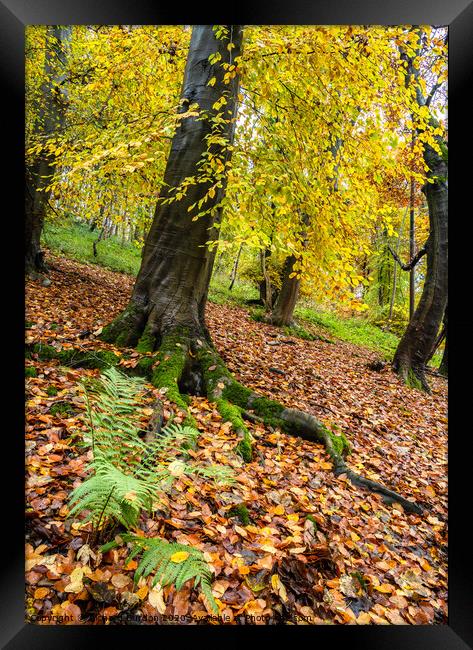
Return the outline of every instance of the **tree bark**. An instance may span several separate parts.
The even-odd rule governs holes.
[[[35,142],[39,141],[43,144],[59,129],[63,128],[67,103],[67,97],[64,90],[66,58],[65,44],[70,37],[71,27],[52,26],[47,28],[44,74],[45,79],[42,85],[41,94],[41,103],[38,108],[33,127],[33,137]],[[55,171],[55,163],[51,155],[43,152],[36,155],[35,159],[25,168],[25,270],[27,274],[42,273],[47,271],[40,243],[48,201],[49,194],[45,189],[49,184]]]
[[[445,343],[444,352],[441,363],[439,369],[439,373],[447,378],[448,374],[448,329],[446,329],[445,338]]]
[[[293,315],[295,306],[299,295],[300,285],[300,278],[294,277],[290,277],[294,270],[294,265],[297,259],[293,254],[286,258],[283,271],[282,284],[270,318],[271,323],[278,326],[290,326],[294,324]]]
[[[414,179],[411,179],[410,184],[410,216],[409,239],[409,252],[411,261],[415,255],[415,210],[414,206],[415,188]],[[415,310],[415,265],[410,269],[409,284],[409,320],[412,320]],[[412,138],[412,143],[414,143],[414,132]]]
[[[300,286],[300,278],[295,276],[291,277],[294,272],[294,266],[300,257],[293,255],[289,255],[285,260],[282,277],[281,289],[278,295],[269,319],[272,323],[278,326],[290,326],[294,324],[293,315],[296,303],[299,296]],[[301,222],[301,234],[303,248],[307,247],[307,234],[306,229],[309,223],[309,218],[307,214],[299,214]]]
[[[267,261],[271,255],[271,250],[267,248],[263,251],[260,251],[261,273],[262,271],[263,278],[259,284],[259,292],[261,304],[264,306],[266,311],[271,311],[274,300],[276,300],[276,291],[271,282],[267,267]]]
[[[193,29],[181,96],[182,112],[188,111],[188,106],[197,103],[199,111],[205,113],[206,119],[198,119],[194,116],[183,118],[173,138],[164,177],[164,187],[144,246],[141,266],[128,307],[106,330],[106,338],[123,345],[136,345],[144,335],[142,343],[152,349],[158,347],[164,334],[176,328],[185,328],[194,335],[207,337],[204,315],[210,277],[215,256],[216,249],[209,250],[205,242],[217,240],[221,213],[220,203],[225,191],[225,178],[221,179],[213,197],[208,198],[204,205],[209,212],[193,220],[197,208],[191,208],[207,194],[213,185],[212,181],[190,184],[184,197],[169,203],[164,201],[172,197],[173,188],[177,188],[188,178],[197,175],[204,154],[209,150],[212,156],[221,158],[223,163],[228,162],[233,138],[239,80],[237,75],[226,85],[222,63],[230,64],[240,54],[242,39],[242,27],[228,26],[228,38],[218,40],[211,26],[195,26]],[[213,106],[223,96],[227,99],[223,114],[225,121],[217,130],[211,121],[220,111]],[[208,145],[206,140],[214,135],[224,139],[225,145],[220,142]],[[213,65],[209,61],[209,56],[219,52],[221,59]],[[234,48],[226,48],[230,41]],[[208,85],[214,77],[216,83]]]
[[[397,281],[397,268],[394,264],[393,273],[393,282],[389,313],[388,318],[388,322],[392,320],[394,306],[396,297]],[[405,212],[400,226],[396,248],[396,254],[398,257],[404,222],[406,214]]]
[[[429,176],[435,182],[426,184],[423,189],[426,196],[429,210],[430,234],[426,245],[427,259],[426,276],[422,294],[416,310],[397,348],[393,362],[394,369],[403,380],[425,390],[430,391],[425,375],[425,368],[431,351],[434,345],[446,307],[448,292],[448,201],[447,164],[443,157],[430,146],[426,146],[424,158],[429,168]],[[442,143],[444,150],[446,146]]]
[[[236,278],[238,267],[240,257],[243,246],[243,242],[239,247],[238,251],[237,256],[236,256],[232,270],[229,288],[229,291],[231,291],[233,287]]]

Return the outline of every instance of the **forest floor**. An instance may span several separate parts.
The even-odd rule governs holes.
[[[208,303],[207,320],[216,347],[238,379],[251,388],[286,405],[311,412],[329,427],[346,435],[353,450],[346,463],[356,471],[391,488],[424,506],[424,515],[406,514],[400,504],[385,505],[379,496],[354,487],[343,474],[336,478],[324,447],[257,425],[248,425],[255,440],[253,462],[245,464],[235,452],[237,438],[207,399],[194,397],[190,409],[201,431],[193,458],[232,467],[237,481],[226,489],[210,485],[202,478],[178,477],[154,518],[142,516],[140,526],[147,535],[158,535],[202,549],[214,573],[213,589],[221,615],[215,622],[272,624],[281,620],[298,624],[426,624],[447,622],[447,388],[445,379],[430,375],[431,396],[403,385],[387,365],[379,372],[370,371],[366,364],[378,357],[372,350],[341,341],[303,340],[251,319],[247,310],[233,305]],[[79,381],[86,376],[98,376],[100,371],[62,367],[57,360],[39,361],[34,357],[26,361],[27,376],[26,455],[27,544],[26,551],[27,610],[30,621],[103,624],[125,622],[123,614],[140,612],[144,622],[192,624],[209,621],[201,593],[187,585],[180,591],[166,586],[161,604],[150,597],[149,579],[133,587],[134,560],[125,566],[126,549],[115,549],[102,555],[90,544],[89,529],[76,520],[67,519],[69,493],[86,477],[90,454],[79,444],[86,425]],[[46,343],[60,348],[113,349],[119,357],[123,352],[98,340],[99,331],[128,303],[134,277],[57,256],[51,256],[50,287],[30,280],[27,285],[26,343]],[[234,503],[245,503],[250,519],[245,524],[229,512]],[[173,415],[173,406],[164,399],[166,421]],[[131,365],[140,357],[136,355],[121,365]]]

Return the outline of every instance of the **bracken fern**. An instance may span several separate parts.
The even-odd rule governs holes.
[[[181,460],[176,460],[176,455],[182,451],[183,446],[194,444],[199,432],[188,426],[180,426],[172,423],[165,427],[152,443],[147,443],[139,437],[141,427],[139,406],[143,405],[144,381],[138,378],[130,379],[112,367],[106,370],[98,380],[88,381],[84,386],[84,390],[90,429],[84,437],[84,443],[92,447],[93,459],[88,468],[94,473],[72,492],[70,499],[72,517],[82,511],[89,511],[86,521],[91,521],[97,526],[111,520],[116,520],[128,528],[136,526],[141,510],[151,512],[154,504],[159,501],[159,494],[169,489],[176,477],[182,474],[197,474],[224,484],[232,482],[231,471],[224,467],[191,465]]]
[[[123,534],[117,539],[101,547],[102,553],[117,546],[122,542],[128,543],[131,547],[130,553],[127,562],[142,554],[141,559],[135,573],[134,580],[135,584],[142,578],[146,578],[154,572],[151,587],[159,584],[163,587],[169,584],[174,584],[177,590],[181,589],[188,580],[194,579],[193,587],[200,586],[206,600],[214,612],[219,612],[211,588],[212,574],[203,556],[202,552],[195,548],[181,544],[168,542],[160,538],[146,538],[130,534]],[[177,554],[182,554],[178,558]]]

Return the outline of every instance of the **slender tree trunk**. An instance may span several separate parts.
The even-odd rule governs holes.
[[[185,328],[195,336],[207,336],[204,315],[209,283],[216,249],[209,250],[205,242],[218,239],[218,229],[214,227],[222,220],[220,204],[225,192],[225,177],[219,179],[219,186],[211,192],[214,181],[190,185],[184,198],[168,203],[162,201],[172,196],[172,189],[177,187],[190,176],[195,177],[207,148],[213,157],[221,157],[223,164],[230,158],[230,151],[219,142],[208,145],[206,138],[223,137],[228,146],[233,142],[234,122],[239,81],[236,75],[227,85],[223,79],[225,72],[222,63],[230,64],[240,54],[242,38],[242,26],[228,26],[228,38],[218,40],[211,26],[195,26],[193,29],[181,96],[183,113],[193,104],[206,113],[207,119],[197,119],[194,115],[183,119],[174,136],[164,176],[164,190],[158,202],[153,221],[145,243],[141,266],[128,307],[107,329],[106,338],[128,345],[136,345],[140,338],[152,349],[158,346],[163,335],[176,327]],[[223,95],[227,99],[222,111],[225,123],[215,126],[211,120],[220,111],[213,106]],[[206,196],[205,208],[211,211],[193,221],[197,207],[192,207]],[[218,51],[221,60],[211,65],[209,57]],[[229,38],[234,47],[228,50]],[[208,85],[214,77],[216,83]]]
[[[388,322],[392,320],[394,306],[395,302],[397,285],[397,266],[398,265],[394,264],[393,273],[393,284],[390,304],[390,308],[388,318]],[[399,251],[401,239],[406,213],[405,213],[402,220],[399,231],[398,235],[398,239],[396,249],[396,254],[399,255]]]
[[[444,352],[441,363],[439,369],[439,373],[447,378],[448,374],[448,328],[446,329],[445,338],[445,343]]]
[[[265,309],[270,312],[272,310],[273,300],[273,289],[267,266],[267,261],[271,254],[271,249],[265,249],[264,251],[260,251],[260,257],[261,269],[263,277],[262,281],[260,283],[259,288],[260,298]]]
[[[269,320],[274,324],[278,326],[290,326],[294,324],[293,315],[296,303],[299,296],[300,286],[300,278],[293,276],[295,265],[299,258],[295,255],[290,255],[285,260],[282,277],[281,289],[278,295]],[[300,234],[302,239],[302,247],[306,249],[307,243],[307,234],[306,229],[309,223],[309,218],[307,214],[300,214],[301,226]]]
[[[231,291],[233,287],[236,278],[238,267],[240,257],[243,246],[243,242],[239,248],[232,270],[231,277],[231,279],[229,287],[229,291]]]
[[[414,179],[411,179],[410,184],[410,217],[409,240],[410,259],[413,259],[415,254],[415,215],[414,200],[415,194],[414,192],[415,188]],[[415,309],[415,266],[410,270],[409,283],[409,320],[412,320]],[[414,135],[413,140],[414,142]]]
[[[64,126],[67,98],[64,90],[66,57],[65,44],[70,37],[71,27],[52,26],[47,28],[44,75],[45,79],[41,89],[41,103],[34,121],[33,132],[33,139],[44,144],[56,131]],[[45,189],[49,184],[55,171],[55,164],[53,158],[45,153],[39,153],[33,161],[26,166],[25,175],[25,270],[27,274],[46,272],[47,268],[44,262],[40,244],[40,240],[49,198],[49,194]]]
[[[445,332],[445,342],[444,351],[441,363],[439,369],[439,373],[447,377],[448,375],[448,303],[445,312],[443,321]]]
[[[223,259],[224,259],[224,251],[222,251],[216,259],[216,261],[214,269],[214,273],[218,273],[220,271]]]

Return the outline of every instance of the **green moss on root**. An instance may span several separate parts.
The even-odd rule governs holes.
[[[107,326],[103,329],[99,338],[106,342],[115,344],[118,346],[124,346],[132,336],[136,322],[137,313],[141,310],[135,305],[131,304],[122,312]]]
[[[284,408],[279,402],[263,397],[259,397],[251,401],[250,406],[262,420],[267,424],[274,427],[278,426],[285,429],[285,423],[281,420],[280,416]]]
[[[185,367],[188,355],[189,338],[187,329],[183,328],[179,328],[163,336],[159,350],[155,357],[155,363],[160,362],[153,369],[151,381],[156,388],[167,388],[166,397],[187,413],[187,405],[180,392],[178,384]]]
[[[242,457],[245,462],[251,462],[253,453],[252,450],[252,438],[243,420],[241,413],[241,409],[224,398],[218,398],[216,402],[217,409],[223,420],[231,423],[234,430],[239,434],[243,436],[236,448],[237,453]]]
[[[142,353],[149,352],[153,352],[155,345],[156,341],[156,337],[153,335],[148,327],[146,327],[143,334],[140,338],[136,347],[137,351]]]
[[[340,456],[345,456],[351,453],[350,445],[345,435],[342,432],[340,435],[336,435],[330,430],[326,429],[327,433],[331,440],[335,453]]]
[[[225,399],[241,407],[242,408],[246,408],[250,399],[252,395],[252,391],[238,382],[232,378],[232,380],[224,389],[222,395]]]
[[[46,390],[47,395],[50,396],[56,396],[58,392],[58,389],[54,386],[48,386]]]
[[[250,518],[248,509],[245,504],[238,504],[230,509],[228,513],[228,517],[238,517],[239,521],[245,526],[250,524]]]
[[[120,359],[110,350],[88,351],[77,350],[73,348],[60,351],[50,345],[34,344],[30,349],[31,353],[35,354],[42,360],[58,359],[63,365],[72,367],[95,368],[103,369],[108,367],[117,365]]]
[[[409,368],[406,379],[406,384],[411,388],[415,388],[415,389],[423,391],[424,387],[421,380],[417,377],[414,371],[410,368]]]
[[[27,366],[29,367],[25,367],[25,376],[26,378],[31,377],[37,377],[37,371],[35,367],[33,366]]]
[[[252,444],[250,435],[248,431],[246,431],[242,440],[237,444],[236,451],[247,464],[252,461],[253,452],[252,448]]]

